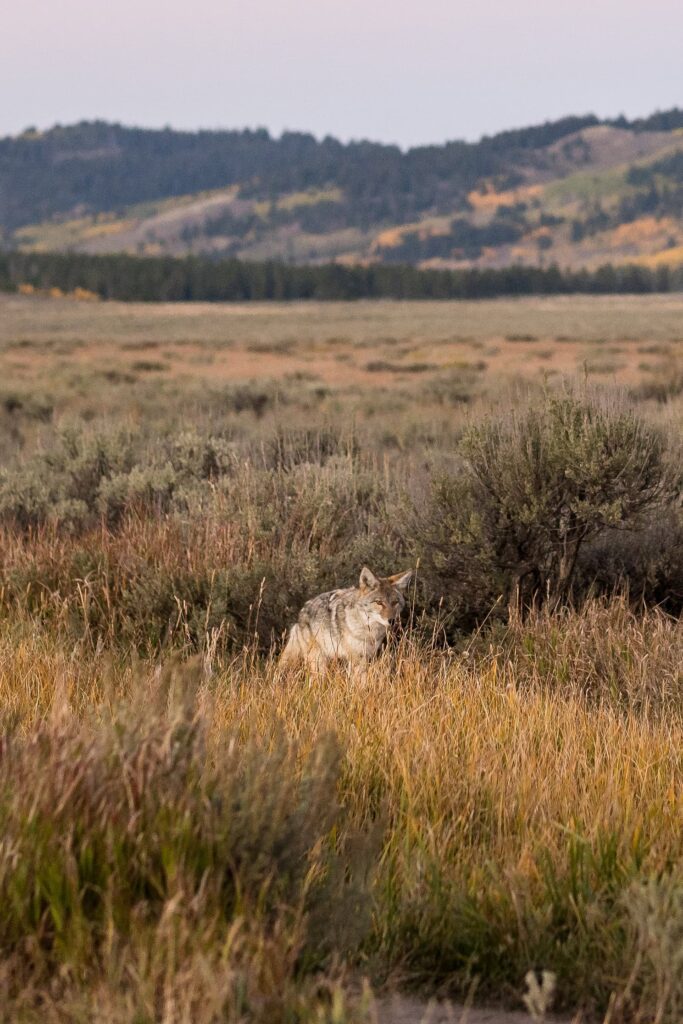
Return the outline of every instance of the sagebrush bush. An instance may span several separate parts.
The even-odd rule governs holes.
[[[634,401],[655,401],[663,404],[671,401],[683,393],[683,368],[679,360],[672,358],[662,361],[653,368],[653,372],[649,378],[642,381],[631,389],[630,394]]]
[[[630,412],[571,394],[547,395],[543,403],[471,426],[459,447],[463,462],[458,476],[437,477],[420,527],[426,567],[450,603],[476,618],[499,599],[512,610],[545,600],[555,606],[568,597],[583,547],[606,531],[641,524],[643,515],[658,505],[665,506],[670,490],[663,437]]]
[[[175,509],[186,510],[192,498],[208,492],[206,485],[228,476],[234,477],[250,466],[254,478],[260,471],[267,482],[268,472],[290,470],[299,465],[321,467],[333,457],[354,459],[360,453],[356,439],[331,429],[287,430],[280,428],[260,442],[237,442],[230,434],[193,430],[157,435],[116,425],[95,430],[76,422],[57,429],[36,453],[20,463],[0,469],[0,519],[26,530],[48,522],[61,523],[75,531],[86,529],[100,519],[115,527],[130,508],[163,515]]]
[[[43,449],[22,465],[0,470],[0,517],[25,529],[38,526],[50,520],[78,527],[97,514],[101,483],[113,477],[121,477],[131,472],[140,456],[135,436],[128,427],[114,427],[111,431],[92,432],[75,422],[58,430]]]
[[[593,592],[606,595],[619,591],[626,592],[635,606],[658,606],[673,616],[679,616],[683,610],[683,509],[674,505],[657,510],[638,527],[626,530],[607,529],[583,547],[578,560],[572,589],[577,600],[587,593]]]
[[[0,596],[6,606],[22,607],[46,621],[58,623],[69,635],[97,642],[117,643],[148,653],[170,644],[201,651],[210,637],[223,650],[257,643],[264,652],[281,636],[304,602],[313,593],[354,582],[363,561],[371,561],[379,571],[392,571],[396,564],[398,523],[388,524],[390,496],[399,488],[377,473],[373,460],[360,460],[353,454],[318,453],[322,462],[300,462],[289,453],[284,466],[275,469],[259,464],[260,455],[246,461],[234,460],[228,448],[216,477],[216,445],[193,446],[191,461],[183,445],[183,458],[144,472],[134,466],[129,472],[99,479],[93,487],[99,509],[99,526],[64,532],[57,521],[29,534],[8,532],[0,556],[4,586]],[[211,452],[211,474],[207,480],[206,452]]]

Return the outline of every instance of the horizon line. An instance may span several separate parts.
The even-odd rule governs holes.
[[[0,136],[0,142],[15,141],[30,135],[43,136],[59,129],[67,129],[85,125],[99,124],[136,131],[163,132],[197,135],[204,133],[211,134],[251,132],[255,134],[264,132],[274,141],[279,141],[286,135],[297,135],[313,138],[319,145],[329,138],[345,146],[367,144],[397,149],[404,153],[416,150],[442,147],[452,144],[476,145],[504,134],[552,125],[571,119],[587,121],[592,118],[597,126],[601,124],[617,127],[623,121],[630,125],[648,120],[658,115],[683,113],[683,107],[675,105],[669,107],[657,107],[647,115],[630,118],[622,112],[614,116],[599,116],[592,111],[580,114],[569,113],[528,124],[517,124],[472,138],[460,137],[447,137],[442,140],[412,145],[403,145],[397,142],[386,142],[366,137],[349,137],[344,139],[330,133],[321,135],[305,128],[283,128],[278,134],[264,125],[232,127],[224,126],[177,127],[170,124],[156,125],[129,123],[119,120],[108,120],[104,118],[85,118],[67,123],[55,122],[43,128],[31,124],[18,132]]]

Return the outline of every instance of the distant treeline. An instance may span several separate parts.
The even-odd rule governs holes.
[[[668,292],[683,290],[683,267],[603,266],[594,271],[561,270],[558,266],[540,267],[517,265],[500,269],[423,270],[407,265],[346,266],[337,264],[295,265],[273,262],[214,261],[192,257],[182,259],[120,255],[95,256],[73,253],[40,253],[0,252],[0,290],[13,291],[27,285],[39,290],[58,289],[68,293],[81,288],[105,299],[128,301],[186,301],[349,300],[365,298],[427,299],[468,299],[504,296],[585,293],[591,294]]]

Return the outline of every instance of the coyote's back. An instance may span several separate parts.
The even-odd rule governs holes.
[[[280,660],[285,663],[302,661],[318,670],[332,660],[363,664],[376,656],[392,621],[398,617],[405,605],[405,592],[412,576],[412,570],[383,578],[376,576],[365,566],[360,573],[359,586],[335,590],[320,595],[310,600],[303,606],[296,623],[291,629]]]

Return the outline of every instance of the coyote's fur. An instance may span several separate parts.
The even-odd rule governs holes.
[[[412,570],[384,578],[377,577],[365,566],[360,573],[359,586],[336,590],[322,594],[308,601],[303,607],[296,623],[291,629],[281,659],[284,664],[301,661],[317,671],[333,660],[363,665],[376,656],[392,621],[398,617],[405,606],[405,592],[412,576]]]

